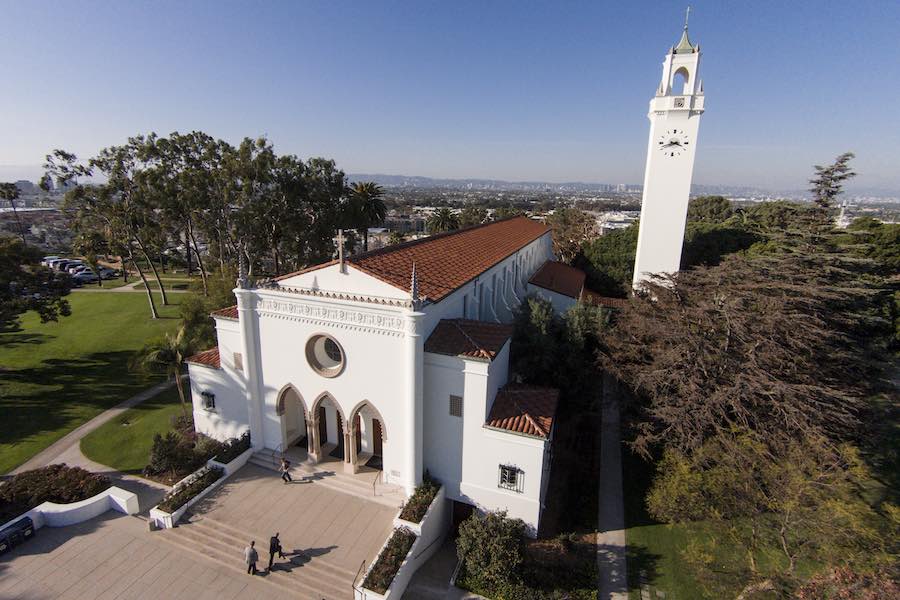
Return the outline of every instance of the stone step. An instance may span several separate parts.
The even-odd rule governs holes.
[[[394,508],[399,508],[406,499],[400,487],[380,484],[376,485],[376,492],[373,496],[373,488],[371,483],[349,475],[313,464],[302,463],[292,465],[290,472],[293,478],[311,480],[331,489],[385,505]],[[249,462],[259,467],[278,472],[278,467],[269,458],[266,454],[260,455],[265,451],[260,451],[251,456]]]
[[[267,543],[268,537],[257,535],[251,532],[242,531],[209,517],[197,518],[191,518],[189,525],[196,528],[205,534],[215,538],[231,547],[245,547],[249,539],[258,539],[267,556]],[[356,572],[329,563],[327,559],[309,557],[310,561],[304,565],[304,569],[308,567],[314,570],[321,571],[324,576],[335,578],[337,583],[344,583],[352,579]]]
[[[338,586],[329,581],[323,581],[319,573],[302,572],[305,566],[296,567],[290,572],[275,570],[260,579],[266,583],[292,594],[299,598],[336,600],[346,598],[350,593],[351,580],[348,580],[345,587]],[[187,525],[161,531],[161,536],[166,542],[230,569],[242,572],[246,570],[243,561],[243,545],[236,548],[226,547],[204,535],[199,535]],[[260,571],[264,570],[263,557],[264,553],[260,551]]]

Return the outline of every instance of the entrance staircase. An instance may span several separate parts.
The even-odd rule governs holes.
[[[291,464],[290,474],[295,481],[305,479],[333,490],[399,509],[405,501],[404,490],[399,486],[382,482],[381,472],[371,469],[355,474],[343,473],[343,463],[336,460],[313,464],[304,460],[299,456],[293,456],[289,450],[287,457]],[[253,454],[248,462],[279,473],[281,453],[268,449],[262,449]]]
[[[160,538],[181,549],[219,564],[229,569],[241,572],[246,570],[243,560],[243,550],[251,539],[258,540],[257,549],[259,556],[258,569],[263,572],[268,562],[268,537],[255,532],[243,531],[207,515],[190,515],[187,521],[183,520],[176,528],[159,531]],[[253,578],[265,582],[300,599],[312,599],[343,600],[352,596],[352,586],[356,573],[329,563],[323,559],[302,554],[292,556],[288,553],[286,559],[276,558],[273,570],[262,577]]]

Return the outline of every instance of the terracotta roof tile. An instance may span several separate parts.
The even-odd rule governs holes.
[[[404,291],[410,292],[413,262],[416,266],[420,297],[435,303],[550,230],[546,225],[524,216],[520,216],[455,231],[433,235],[428,237],[382,248],[348,257],[347,262],[362,271]],[[278,280],[336,264],[332,261],[280,277]]]
[[[238,319],[238,310],[236,305],[234,306],[228,307],[211,312],[211,316],[218,317],[233,319]]]
[[[559,262],[547,260],[542,266],[530,279],[529,283],[561,294],[576,299],[580,298],[584,287],[585,273],[579,269]]]
[[[214,348],[198,353],[186,359],[187,363],[219,369],[220,367],[220,356],[218,347],[214,347]]]
[[[622,308],[628,305],[629,300],[624,298],[605,297],[598,293],[586,288],[584,290],[581,298],[583,302],[590,304],[607,307],[608,308]]]
[[[549,440],[559,399],[559,390],[555,389],[522,384],[509,384],[497,393],[485,426],[514,432]]]
[[[509,325],[462,319],[442,319],[425,342],[425,351],[432,353],[481,359],[492,360],[501,349],[512,334],[512,326]]]

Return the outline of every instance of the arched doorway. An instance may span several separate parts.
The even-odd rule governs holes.
[[[289,384],[280,391],[276,405],[276,414],[280,416],[282,436],[282,453],[294,445],[308,450],[309,441],[306,406],[298,390],[293,385]]]
[[[349,441],[345,418],[339,405],[330,394],[324,393],[317,398],[313,405],[310,415],[310,424],[308,428],[311,438],[309,445],[309,454],[312,461],[319,462],[337,459],[343,462],[347,459],[346,447]]]
[[[349,453],[347,469],[354,473],[365,467],[382,470],[384,445],[387,440],[384,420],[375,406],[370,401],[362,401],[350,413],[351,432],[347,439],[353,440]]]

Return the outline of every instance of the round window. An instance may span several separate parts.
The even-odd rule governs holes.
[[[340,345],[333,338],[320,334],[314,336],[309,339],[306,345],[306,357],[309,364],[316,372],[325,377],[336,377],[342,372],[345,364],[345,358],[344,353]]]

